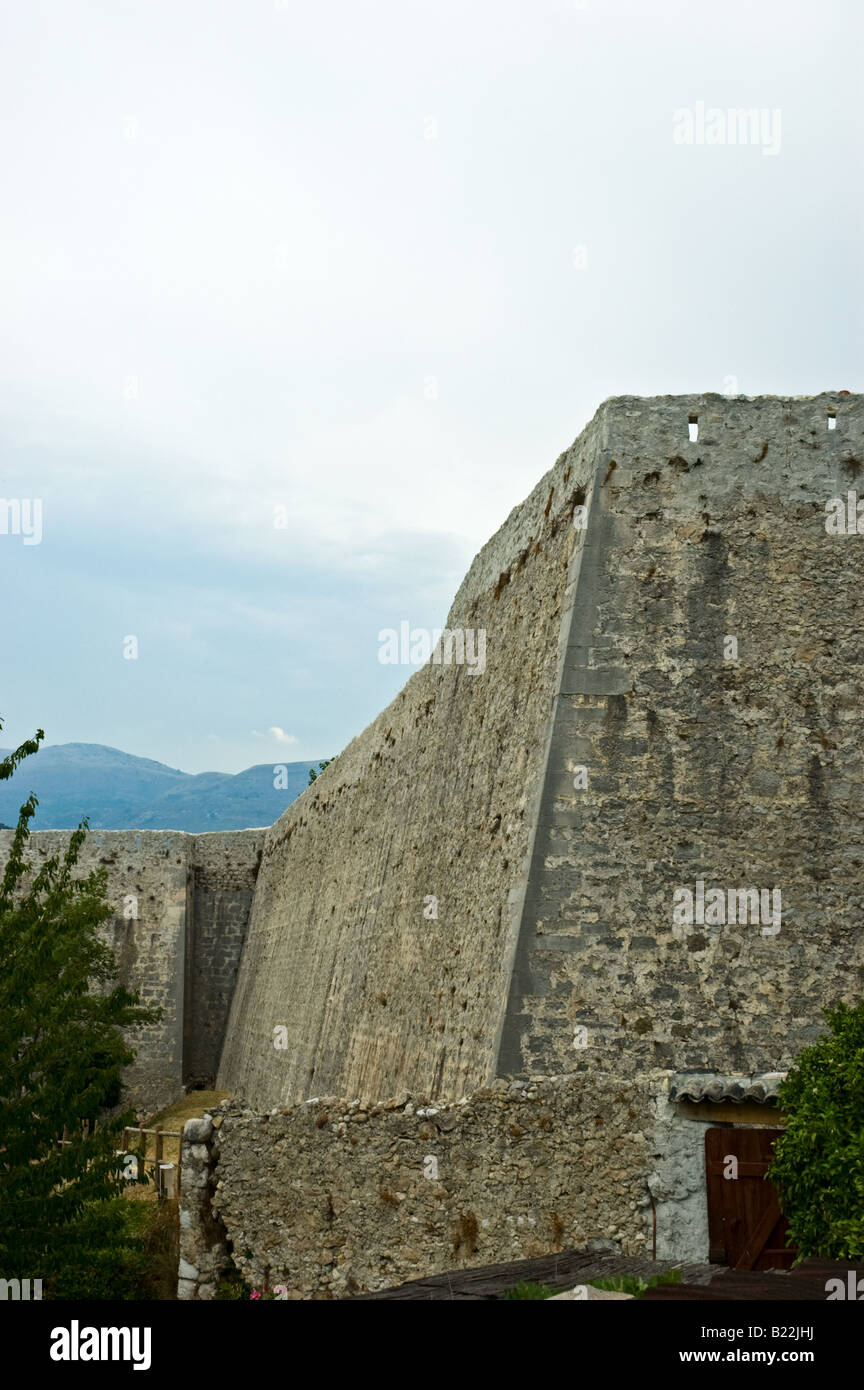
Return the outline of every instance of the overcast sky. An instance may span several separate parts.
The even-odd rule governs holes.
[[[334,755],[366,725],[412,673],[378,661],[380,628],[440,626],[471,558],[610,394],[737,390],[748,395],[862,388],[861,0],[634,3],[623,0],[338,0],[3,1],[0,70],[3,211],[0,226],[0,498],[43,500],[42,542],[0,533],[0,745],[16,743],[41,724],[49,742],[102,742],[194,772]],[[699,113],[743,108],[765,112],[756,143],[699,142]],[[137,637],[138,659],[123,657],[126,637]]]

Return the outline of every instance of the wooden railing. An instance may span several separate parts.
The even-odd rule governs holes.
[[[159,1200],[175,1200],[179,1198],[181,1178],[181,1135],[179,1131],[166,1130],[159,1126],[148,1128],[140,1125],[136,1128],[124,1128],[122,1138],[123,1152],[135,1153],[139,1150],[143,1150],[143,1161],[145,1168],[149,1166],[153,1168]],[[176,1140],[176,1159],[167,1159],[164,1144],[165,1139]],[[149,1135],[154,1137],[152,1156],[147,1153]],[[137,1136],[137,1144],[133,1145],[127,1136]]]
[[[142,1162],[145,1168],[152,1168],[159,1200],[179,1200],[181,1177],[181,1133],[158,1126],[151,1128],[140,1125],[123,1129],[121,1138],[122,1148],[114,1151],[118,1157],[134,1156]],[[165,1139],[176,1140],[176,1158],[169,1158],[165,1151]],[[69,1137],[69,1127],[64,1127],[61,1139],[57,1141],[60,1147],[73,1142]],[[81,1133],[86,1137],[90,1132],[90,1122],[86,1120],[81,1123]],[[154,1141],[151,1147],[147,1142],[151,1135]],[[150,1146],[153,1150],[152,1154],[147,1152]],[[94,1130],[99,1127],[97,1122],[93,1126]]]

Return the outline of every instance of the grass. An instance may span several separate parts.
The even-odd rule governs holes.
[[[662,1284],[679,1283],[682,1277],[680,1270],[673,1269],[665,1273],[652,1276],[646,1281],[636,1276],[626,1275],[609,1276],[585,1281],[591,1286],[604,1291],[622,1292],[630,1295],[637,1299],[642,1297],[649,1288]]]
[[[551,1288],[529,1281],[524,1281],[505,1291],[502,1296],[505,1300],[517,1301],[542,1300],[550,1298],[554,1292]]]
[[[184,1095],[146,1121],[145,1128],[154,1128],[161,1125],[164,1129],[182,1132],[183,1126],[187,1119],[200,1117],[226,1098],[228,1093],[215,1090],[196,1090]],[[157,1202],[155,1182],[150,1182],[145,1185],[130,1183],[123,1194],[126,1199],[135,1202]],[[177,1163],[180,1159],[180,1138],[165,1137],[163,1141],[163,1161]],[[155,1160],[155,1135],[145,1135],[145,1157]],[[137,1148],[137,1137],[134,1128],[129,1135],[131,1149]],[[152,1167],[148,1165],[147,1172],[152,1174]]]
[[[163,1129],[181,1132],[187,1119],[200,1117],[227,1098],[227,1092],[212,1090],[191,1091],[148,1119],[143,1127],[153,1129],[160,1125]],[[180,1138],[165,1137],[163,1141],[163,1160],[177,1162],[180,1157]],[[155,1135],[145,1135],[145,1157],[155,1158]],[[133,1147],[135,1132],[133,1128],[131,1135]]]
[[[631,1275],[620,1275],[603,1277],[587,1280],[586,1284],[601,1290],[626,1293],[636,1298],[641,1298],[648,1289],[659,1284],[679,1283],[682,1277],[680,1270],[674,1269],[665,1273],[649,1277],[647,1281]],[[524,1281],[505,1291],[502,1296],[506,1300],[517,1301],[544,1300],[553,1296],[555,1290],[543,1285],[528,1281]]]
[[[188,1093],[152,1117],[147,1123],[146,1127],[153,1128],[161,1126],[165,1129],[181,1131],[186,1121],[191,1118],[198,1118],[211,1111],[223,1100],[227,1098],[228,1092],[213,1090],[196,1090]],[[164,1140],[164,1149],[166,1158],[176,1161],[179,1157],[179,1139]],[[148,1153],[154,1142],[153,1136],[148,1136]],[[168,1149],[170,1144],[175,1151],[169,1154]]]

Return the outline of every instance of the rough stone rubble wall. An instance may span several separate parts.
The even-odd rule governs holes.
[[[213,1075],[218,1060],[214,1031],[227,1017],[229,978],[236,970],[242,938],[241,915],[248,910],[263,830],[195,835],[157,831],[89,831],[79,858],[78,877],[100,866],[108,872],[108,899],[115,904],[115,915],[101,930],[117,959],[122,983],[139,991],[143,1003],[159,1005],[164,1012],[160,1022],[129,1033],[137,1055],[125,1078],[129,1104],[141,1115],[150,1115],[181,1096],[187,1075],[184,1068],[184,978],[188,970],[194,990],[191,1019],[202,1031],[198,1050],[207,1049]],[[61,855],[69,842],[69,831],[35,831],[30,834],[26,856],[37,869],[50,855]],[[199,951],[187,951],[186,926],[195,910],[194,891],[196,883],[206,892],[197,909]],[[0,864],[7,859],[13,832],[0,831]],[[222,943],[213,942],[213,931],[225,922],[231,926]],[[126,916],[127,900],[134,897],[136,917]]]
[[[268,832],[219,1078],[220,1087],[262,1108],[326,1091],[370,1098],[402,1088],[458,1098],[490,1077],[506,1000],[560,659],[561,620],[574,544],[573,507],[590,480],[604,427],[602,413],[477,556],[454,602],[446,627],[486,631],[486,673],[473,676],[466,665],[429,664],[415,674],[392,704],[353,742]],[[423,914],[427,899],[437,897],[437,919]],[[287,1047],[274,1048],[274,1030],[282,1026]]]
[[[650,1087],[601,1076],[536,1079],[526,1084],[501,1081],[453,1106],[439,1107],[401,1096],[366,1109],[358,1102],[325,1097],[277,1113],[258,1115],[227,1101],[209,1118],[188,1122],[184,1133],[181,1226],[180,1298],[212,1298],[222,1272],[233,1266],[253,1289],[289,1284],[289,1297],[344,1297],[462,1266],[516,1260],[596,1242],[627,1254],[650,1254],[650,1132],[654,1116]]]
[[[839,998],[860,998],[864,957],[862,870],[864,859],[864,537],[826,533],[826,503],[864,480],[864,400],[826,396],[799,400],[703,397],[616,401],[618,423],[595,485],[589,526],[582,539],[573,615],[499,1067],[504,1074],[592,1066],[630,1076],[645,1068],[782,1071],[822,1028],[822,1008]],[[673,891],[702,879],[708,887],[782,889],[780,932],[763,935],[760,923],[672,926]],[[729,636],[738,640],[738,660],[723,659]],[[688,415],[698,414],[698,440],[688,442]],[[577,791],[573,775],[587,768],[587,788]],[[826,428],[830,408],[836,408],[836,430]],[[587,1050],[573,1050],[578,1026]]]

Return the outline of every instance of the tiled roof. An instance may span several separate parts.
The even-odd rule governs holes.
[[[738,1103],[747,1102],[763,1103],[777,1099],[780,1084],[786,1077],[786,1072],[758,1073],[747,1075],[721,1074],[713,1072],[682,1072],[671,1076],[669,1098],[674,1101],[688,1100],[695,1102],[709,1101],[714,1102],[730,1101]]]

